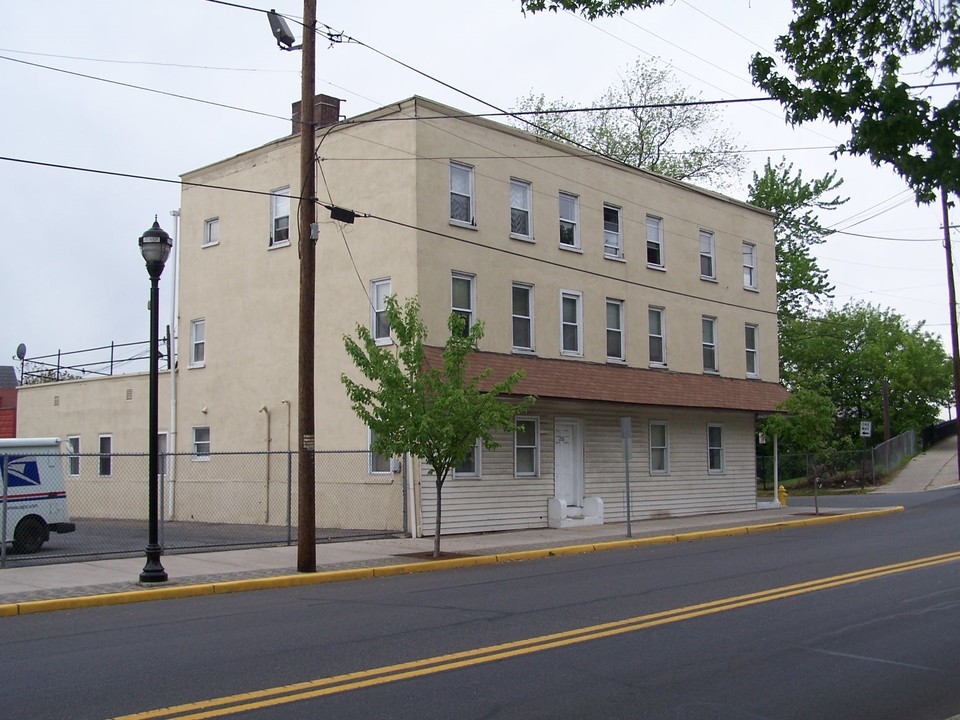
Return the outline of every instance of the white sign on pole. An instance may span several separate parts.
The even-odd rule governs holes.
[[[866,438],[871,437],[872,433],[872,421],[861,421],[860,426],[860,437]]]

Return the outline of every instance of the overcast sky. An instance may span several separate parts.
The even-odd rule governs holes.
[[[0,153],[2,157],[168,179],[290,133],[290,103],[300,97],[300,54],[277,49],[264,14],[203,0],[39,0],[5,4],[0,32]],[[704,100],[757,97],[746,66],[758,49],[772,54],[775,38],[790,22],[788,0],[672,0],[668,6],[591,23],[567,13],[522,16],[519,0],[318,0],[318,21],[366,44],[317,42],[317,91],[343,98],[342,112],[351,116],[417,94],[469,111],[484,112],[487,107],[394,61],[399,61],[492,104],[509,109],[530,91],[587,104],[595,100],[628,64],[652,57],[673,68],[679,82]],[[179,186],[0,160],[0,239],[0,364],[12,364],[17,345],[24,342],[30,356],[147,339],[149,281],[136,241],[157,215],[161,226],[173,234],[171,211],[179,207]],[[866,159],[832,159],[829,149],[847,137],[845,129],[824,125],[789,128],[776,102],[725,106],[724,117],[748,152],[749,170],[727,193],[743,200],[753,170],[785,156],[810,179],[836,168],[851,201],[825,219],[826,224],[851,234],[834,234],[816,253],[836,287],[836,304],[861,299],[896,311],[913,323],[924,321],[949,344],[949,321],[940,204],[918,208],[903,182],[889,169],[872,167]],[[297,0],[241,3],[299,17],[303,4]],[[169,267],[161,281],[162,325],[167,323],[171,293]],[[214,102],[217,106],[82,77],[78,74]]]

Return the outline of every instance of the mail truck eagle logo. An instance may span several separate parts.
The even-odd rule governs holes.
[[[7,487],[16,487],[39,486],[41,482],[39,469],[37,461],[34,457],[6,455],[7,479]],[[0,462],[5,457],[0,455]]]

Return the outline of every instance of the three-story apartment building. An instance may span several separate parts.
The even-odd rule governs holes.
[[[638,519],[755,508],[755,421],[786,397],[778,379],[775,259],[772,214],[731,198],[610,160],[416,96],[319,130],[317,135],[316,446],[319,451],[369,448],[370,434],[352,412],[340,378],[354,373],[342,340],[365,324],[386,347],[395,343],[383,311],[386,296],[419,297],[433,359],[439,357],[451,311],[485,325],[485,335],[471,361],[476,371],[490,367],[495,379],[522,368],[517,393],[539,398],[492,452],[478,446],[444,487],[444,533],[623,521],[627,517],[622,419],[630,418],[631,515]],[[296,431],[299,247],[296,217],[301,199],[296,111],[292,135],[183,175],[181,215],[176,424],[180,450],[192,448],[192,462],[178,462],[168,516],[204,520],[228,498],[233,519],[283,521],[269,510],[283,504],[287,478],[267,467],[265,483],[241,483],[234,474],[212,477],[211,453],[263,450],[266,414],[266,449],[288,450]],[[349,471],[349,492],[325,493],[328,472],[318,466],[317,517],[321,527],[368,527],[363,516],[373,504],[391,508],[384,528],[431,533],[436,505],[433,476],[417,458],[381,458],[372,453],[363,468]],[[24,431],[102,443],[109,402],[88,403],[83,413],[64,395],[98,380],[59,384],[56,409],[49,409],[49,388],[23,393],[24,417]],[[318,117],[337,118],[338,101],[318,95]],[[329,205],[355,212],[353,224],[330,219]],[[116,378],[101,385],[121,389]]]

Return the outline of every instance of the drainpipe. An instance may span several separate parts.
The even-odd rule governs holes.
[[[177,318],[179,291],[178,284],[178,268],[180,260],[179,245],[178,241],[180,222],[180,212],[178,208],[169,212],[174,219],[172,252],[174,256],[172,264],[170,320],[170,371],[170,421],[168,431],[167,458],[166,468],[167,476],[166,508],[167,519],[174,520],[175,498],[175,477],[177,458],[177,447],[176,443],[177,435],[177,383]]]
[[[265,524],[269,524],[270,512],[270,471],[271,459],[270,455],[271,445],[271,423],[270,412],[265,404],[258,411],[266,414],[266,473],[265,496]]]

